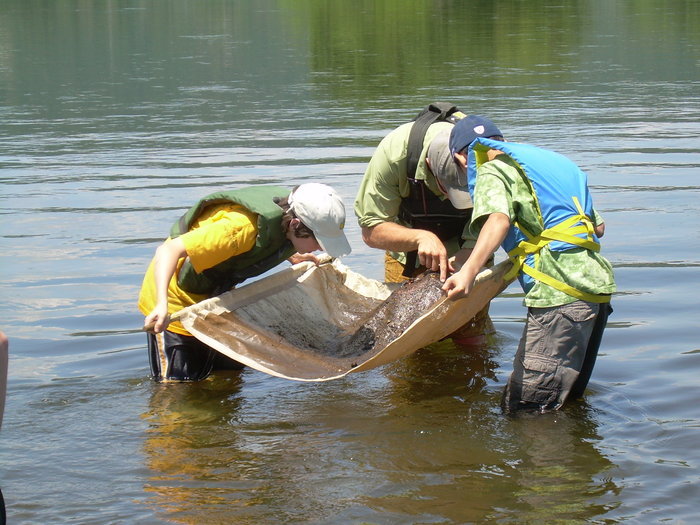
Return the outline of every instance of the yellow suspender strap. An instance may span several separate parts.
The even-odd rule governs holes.
[[[584,213],[577,198],[573,197],[574,202],[580,214],[545,230],[535,237],[517,223],[514,224],[523,232],[527,239],[520,242],[518,246],[512,250],[508,254],[513,266],[504,279],[514,279],[518,272],[522,271],[537,280],[567,294],[582,300],[595,303],[605,303],[610,301],[610,296],[590,294],[576,289],[535,269],[525,263],[527,256],[531,254],[537,259],[539,251],[552,241],[557,240],[597,252],[600,250],[600,245],[593,240],[594,227],[590,220]],[[581,233],[587,233],[586,239],[575,236]],[[583,224],[575,226],[579,222]]]
[[[597,303],[608,303],[611,299],[611,295],[599,295],[587,293],[574,288],[539,271],[527,265],[523,265],[522,271],[537,280],[569,295],[588,302]]]

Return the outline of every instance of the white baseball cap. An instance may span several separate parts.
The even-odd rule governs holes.
[[[312,230],[316,239],[324,251],[333,257],[339,257],[351,253],[351,247],[343,231],[346,216],[343,202],[337,193],[328,185],[317,183],[307,183],[299,186],[290,194],[288,201],[290,208],[302,222],[306,226]]]

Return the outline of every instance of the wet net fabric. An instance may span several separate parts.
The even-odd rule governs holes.
[[[342,377],[349,373],[367,370],[399,359],[445,337],[467,322],[509,284],[502,279],[511,263],[504,262],[480,274],[469,297],[455,301],[446,299],[440,289],[440,282],[434,274],[397,286],[366,278],[336,260],[317,266],[311,263],[301,263],[255,282],[194,305],[179,312],[179,319],[188,331],[200,340],[225,355],[257,370],[288,379],[304,381],[324,381]]]

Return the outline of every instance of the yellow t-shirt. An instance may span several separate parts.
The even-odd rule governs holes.
[[[237,255],[250,251],[254,247],[257,236],[257,214],[239,205],[223,204],[206,209],[188,232],[180,236],[192,265],[197,272],[201,272]],[[177,283],[177,277],[185,259],[178,261],[177,271],[170,282],[168,290],[168,309],[170,314],[209,298],[203,294],[191,294],[181,289]],[[156,289],[154,271],[154,260],[152,260],[145,275],[139,297],[138,308],[144,315],[148,315],[156,305]],[[191,335],[179,322],[175,321],[169,325],[168,330],[183,335]]]

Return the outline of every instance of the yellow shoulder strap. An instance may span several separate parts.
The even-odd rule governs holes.
[[[522,271],[526,273],[537,280],[569,295],[588,302],[597,303],[609,303],[612,297],[608,294],[603,294],[603,295],[587,293],[572,287],[537,270],[529,265],[523,264]]]
[[[515,277],[520,270],[535,279],[576,298],[595,303],[605,303],[610,301],[610,296],[591,294],[576,289],[535,269],[531,266],[526,264],[526,257],[532,253],[537,259],[540,250],[554,240],[560,241],[596,252],[600,251],[600,245],[593,238],[594,227],[591,221],[585,214],[576,196],[572,197],[579,213],[579,214],[568,219],[550,228],[543,230],[540,234],[535,236],[530,233],[517,222],[515,224],[527,238],[507,254],[514,265],[505,277],[507,279]],[[586,238],[577,237],[576,234],[586,233]]]

